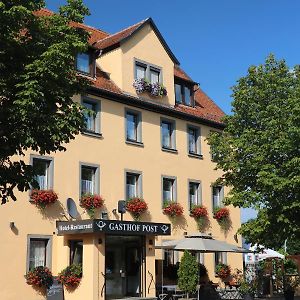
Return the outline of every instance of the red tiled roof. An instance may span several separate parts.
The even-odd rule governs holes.
[[[223,123],[221,119],[225,114],[214,102],[211,98],[206,95],[197,85],[196,87],[197,89],[194,94],[195,106],[191,107],[183,105],[177,105],[175,108],[176,110],[187,113],[191,115],[206,119],[212,121],[219,123]]]
[[[147,21],[147,19],[146,19],[125,29],[114,34],[108,36],[98,41],[94,46],[100,49],[105,49],[111,47],[112,47],[115,45],[119,45],[120,42],[124,39],[128,37],[133,33],[134,33],[136,29],[138,29],[141,25]]]
[[[194,96],[195,98],[195,107],[191,107],[183,105],[177,105],[171,109],[207,120],[223,124],[221,119],[225,114],[196,84]],[[128,37],[132,34],[141,26],[149,19],[146,19],[119,32],[111,35],[105,32],[83,24],[72,22],[71,25],[85,29],[91,34],[89,41],[90,44],[99,49],[105,49],[119,44],[124,39]],[[96,79],[91,82],[93,86],[99,89],[125,96],[130,97],[121,90],[109,77],[107,73],[106,73],[97,66],[96,75]],[[174,67],[174,76],[192,83],[196,83],[176,64]],[[47,9],[43,9],[34,13],[39,16],[52,16],[54,13]]]
[[[75,22],[71,22],[70,24],[75,27],[84,29],[90,33],[89,44],[92,45],[96,42],[107,37],[109,34],[101,30],[91,27],[87,25]],[[44,8],[40,10],[33,13],[37,16],[51,16],[55,13],[47,9]]]
[[[179,66],[175,65],[174,68],[174,76],[187,81],[194,82]]]

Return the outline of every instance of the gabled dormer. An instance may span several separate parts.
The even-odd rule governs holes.
[[[169,105],[175,105],[174,78],[174,66],[180,64],[165,41],[151,18],[148,18],[115,34],[109,36],[94,43],[94,46],[102,51],[101,55],[97,60],[98,65],[106,72],[110,74],[110,77],[123,92],[141,98],[160,102]]]

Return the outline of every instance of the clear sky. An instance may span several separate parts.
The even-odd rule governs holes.
[[[226,114],[231,112],[231,88],[239,77],[245,75],[250,65],[263,63],[269,53],[274,53],[277,58],[284,58],[291,67],[299,63],[300,53],[300,41],[299,37],[300,21],[300,0],[191,0],[187,1],[179,0],[154,0],[150,1],[132,0],[111,0],[107,1],[93,0],[85,0],[85,4],[90,8],[91,16],[86,18],[85,23],[94,27],[99,28],[110,33],[114,33],[148,17],[152,17],[158,28],[175,55],[181,63],[182,67],[223,110]],[[59,0],[47,0],[47,8],[55,10],[66,1]],[[246,217],[250,215],[247,211]]]

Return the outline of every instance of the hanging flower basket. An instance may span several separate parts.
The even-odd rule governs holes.
[[[221,227],[222,228],[227,228],[230,220],[229,219],[230,216],[229,209],[225,207],[219,207],[214,210],[213,218],[217,220],[217,221]]]
[[[231,269],[230,266],[227,265],[222,263],[219,263],[216,267],[216,274],[223,280],[224,280],[229,277],[231,273]]]
[[[138,221],[140,218],[141,214],[143,214],[148,208],[147,204],[143,199],[138,197],[134,197],[126,201],[126,210],[130,212],[135,220]]]
[[[36,206],[42,209],[46,208],[49,205],[55,203],[58,199],[58,195],[52,190],[33,190],[31,193],[30,198],[34,203]]]
[[[101,195],[84,194],[80,199],[80,206],[85,209],[86,209],[87,213],[93,218],[95,214],[95,209],[100,208],[103,206],[104,200]]]
[[[174,201],[165,201],[164,204],[163,208],[163,212],[166,216],[167,215],[172,218],[174,217],[178,217],[183,215],[183,207],[178,203]]]
[[[61,271],[58,275],[58,281],[68,288],[75,288],[80,284],[82,276],[82,266],[78,264],[72,264]]]
[[[53,283],[53,277],[51,271],[46,267],[42,266],[38,266],[31,270],[25,275],[26,281],[27,284],[30,285],[41,288],[49,288]]]
[[[208,223],[208,213],[207,208],[201,205],[194,205],[191,210],[190,213],[191,216],[194,217],[197,222],[199,230],[202,231],[204,231]]]
[[[167,95],[167,91],[165,87],[159,83],[154,83],[152,84],[146,80],[142,78],[140,79],[135,79],[133,83],[133,86],[138,94],[145,93],[143,92],[148,92],[151,96],[158,97],[162,97]]]

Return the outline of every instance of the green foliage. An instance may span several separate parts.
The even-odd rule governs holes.
[[[257,218],[242,225],[240,232],[248,242],[262,244],[267,247],[278,248],[282,246],[286,238],[292,237],[299,241],[300,233],[300,221],[299,217],[300,209],[300,147],[300,69],[298,65],[291,71],[283,60],[277,61],[271,54],[263,65],[249,67],[247,76],[239,79],[237,85],[233,87],[233,114],[225,118],[226,127],[223,133],[212,133],[208,139],[217,169],[223,169],[224,175],[217,181],[231,187],[231,191],[224,203],[240,207],[252,207],[258,211]]]
[[[188,294],[196,291],[197,286],[198,274],[199,274],[198,265],[196,259],[193,255],[187,251],[185,251],[181,259],[180,265],[178,271],[178,287],[182,290],[186,292]]]
[[[38,16],[33,12],[45,7],[45,2],[40,0],[30,1],[0,1],[0,88],[1,92],[0,101],[0,196],[4,204],[10,197],[16,201],[13,191],[15,187],[21,191],[28,190],[34,177],[34,172],[30,166],[25,164],[22,157],[27,149],[37,151],[41,154],[65,150],[64,143],[68,143],[72,139],[84,128],[83,108],[79,104],[72,102],[72,95],[84,92],[89,82],[88,80],[77,76],[74,66],[74,59],[78,53],[85,51],[88,46],[87,41],[89,34],[81,28],[76,28],[69,25],[73,21],[81,22],[88,11],[83,5],[81,0],[69,0],[67,4],[60,9],[60,13],[49,16]],[[34,188],[37,183],[33,183]]]

